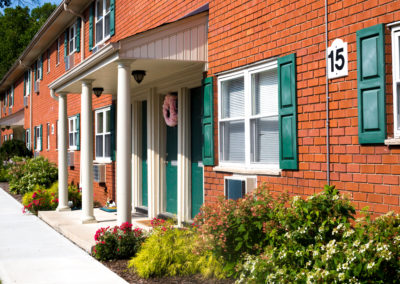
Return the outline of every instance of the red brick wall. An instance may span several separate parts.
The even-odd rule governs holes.
[[[321,191],[326,181],[326,143],[325,48],[324,1],[210,1],[209,22],[209,76],[213,76],[217,73],[265,59],[282,56],[292,53],[297,53],[297,91],[299,171],[284,170],[280,176],[259,176],[259,183],[266,182],[271,191],[278,192],[287,191],[292,194],[308,195]],[[362,146],[358,144],[357,75],[357,64],[356,31],[380,23],[385,24],[400,20],[400,1],[379,1],[328,1],[329,37],[329,46],[335,38],[339,38],[348,43],[349,76],[329,81],[330,98],[330,110],[329,114],[331,142],[331,183],[351,197],[357,210],[367,206],[375,213],[383,213],[391,210],[400,211],[399,200],[400,146]],[[386,29],[386,87],[388,135],[393,136],[393,125],[391,45],[390,31]],[[219,196],[224,194],[223,176],[230,174],[213,172],[212,167],[205,167],[205,202],[213,202]],[[214,118],[217,127],[218,121],[217,80],[215,79]],[[218,164],[218,131],[216,127],[215,134],[216,163]]]

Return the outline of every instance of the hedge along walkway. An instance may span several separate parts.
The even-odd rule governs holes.
[[[104,266],[43,222],[34,215],[27,215],[22,213],[22,206],[0,187],[0,277],[2,284],[13,283],[47,283],[116,283],[128,283]]]

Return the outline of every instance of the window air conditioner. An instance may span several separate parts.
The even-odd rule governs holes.
[[[65,69],[66,71],[74,67],[74,54],[70,54],[72,55],[67,56],[64,58],[65,64]]]
[[[4,106],[3,109],[3,113],[6,114],[6,106]]]
[[[8,115],[11,115],[12,113],[12,107],[9,107],[8,111]]]
[[[35,81],[34,84],[34,92],[39,93],[40,89],[40,81]]]
[[[225,177],[225,193],[226,199],[231,199],[236,200],[243,197],[245,194],[250,192],[254,190],[257,186],[257,178],[253,176],[238,176],[232,175],[234,176]]]
[[[24,96],[23,99],[24,107],[27,107],[28,105],[28,99],[29,97],[28,96]]]
[[[100,183],[104,183],[106,180],[106,168],[104,164],[94,164],[93,167],[94,181]]]
[[[68,152],[67,159],[68,167],[74,167],[74,152]]]

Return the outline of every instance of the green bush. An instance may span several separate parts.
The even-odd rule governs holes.
[[[132,229],[132,224],[128,223],[124,223],[120,226],[101,228],[96,232],[95,237],[96,245],[92,249],[92,254],[96,259],[101,260],[126,259],[134,256],[139,249],[141,245],[145,238],[143,231],[139,228]]]
[[[20,194],[24,194],[27,192],[33,191],[36,185],[46,188],[50,187],[51,184],[57,180],[58,175],[58,171],[54,164],[50,163],[46,158],[40,157],[29,159],[25,159],[16,157],[12,159],[12,161],[8,170],[9,181],[10,191],[14,193]]]
[[[26,148],[25,143],[22,141],[12,139],[14,140],[9,140],[4,142],[0,148],[0,161],[8,161],[15,156],[22,157],[28,157],[28,158],[32,157],[32,152]]]
[[[24,212],[29,211],[34,214],[37,214],[38,211],[53,210],[57,208],[58,204],[58,182],[54,182],[50,188],[41,187],[37,185],[34,190],[35,191],[25,193],[22,200],[22,204],[24,205]],[[75,186],[69,184],[68,189],[68,200],[73,202],[73,208],[81,208],[81,200],[82,198],[80,190]]]
[[[212,277],[223,278],[222,266],[218,259],[209,252],[200,253],[200,252],[195,253],[195,246],[198,235],[193,229],[183,229],[173,228],[172,224],[158,219],[153,220],[154,228],[152,234],[146,239],[137,255],[129,261],[128,268],[134,268],[137,274],[143,278],[169,276],[201,274],[206,277]]]
[[[8,180],[8,171],[7,166],[1,166],[0,164],[0,182],[7,182]]]
[[[34,191],[25,193],[22,199],[22,203],[24,206],[24,212],[29,211],[34,214],[36,214],[41,210],[53,210],[57,208],[58,204],[57,191],[53,187],[49,189],[43,188],[36,186]]]

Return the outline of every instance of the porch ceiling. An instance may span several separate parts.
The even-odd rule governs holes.
[[[23,127],[24,125],[24,109],[20,109],[20,110],[8,116],[1,119],[0,120],[0,128],[7,127],[15,128],[18,127]]]

